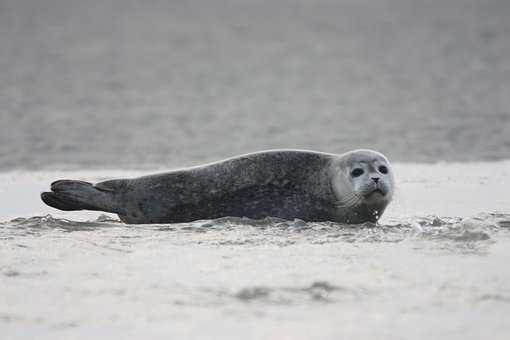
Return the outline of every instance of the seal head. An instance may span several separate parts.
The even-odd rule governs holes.
[[[355,150],[344,154],[339,158],[332,162],[331,187],[337,201],[338,214],[342,216],[349,223],[360,223],[366,221],[376,222],[392,199],[394,190],[394,181],[393,172],[389,163],[386,157],[380,153],[370,150]]]

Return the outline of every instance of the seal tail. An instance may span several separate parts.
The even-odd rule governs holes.
[[[45,192],[41,193],[41,198],[43,202],[50,206],[58,209],[67,211],[80,210],[93,210],[111,212],[117,213],[115,201],[115,194],[118,188],[117,182],[121,182],[116,180],[99,183],[95,185],[84,181],[68,180],[59,180],[51,184],[51,192]]]

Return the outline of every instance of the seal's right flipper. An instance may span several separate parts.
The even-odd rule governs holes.
[[[95,210],[90,207],[85,205],[81,202],[71,199],[68,197],[52,192],[41,192],[41,198],[44,203],[54,208],[66,211],[83,210]]]

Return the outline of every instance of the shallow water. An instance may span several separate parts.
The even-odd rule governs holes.
[[[0,327],[9,339],[57,339],[61,338],[86,339],[95,337],[164,338],[280,339],[291,338],[429,339],[435,337],[453,339],[506,339],[510,333],[507,316],[510,311],[510,242],[509,183],[510,161],[493,163],[453,164],[398,164],[394,166],[399,185],[396,198],[379,224],[349,225],[268,219],[257,221],[239,218],[230,218],[181,224],[153,225],[127,225],[120,223],[116,217],[95,212],[60,212],[44,206],[37,196],[55,178],[78,178],[90,180],[139,175],[139,171],[35,172],[0,174],[0,187],[4,220],[0,225],[0,302]]]
[[[176,167],[217,160],[238,154],[273,148],[302,148],[338,153],[361,147],[377,149],[393,160],[434,162],[438,160],[468,161],[510,159],[510,19],[510,2],[506,0],[443,0],[439,3],[420,0],[276,0],[197,0],[179,1],[153,0],[146,2],[123,0],[1,0],[0,6],[0,169],[30,169],[72,167],[93,168]]]

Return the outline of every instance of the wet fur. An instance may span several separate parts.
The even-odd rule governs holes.
[[[349,223],[360,223],[366,221],[376,221],[384,209],[378,208],[377,214],[373,214],[372,207],[361,205],[357,196],[349,193],[351,189],[345,186],[344,197],[338,198],[331,180],[337,175],[342,162],[342,155],[338,155],[307,151],[285,150],[276,150],[245,155],[201,166],[132,179],[113,180],[99,183],[94,185],[86,182],[65,180],[54,182],[50,192],[42,193],[41,198],[47,205],[64,210],[98,210],[116,213],[125,223],[164,223],[185,222],[229,216],[247,217],[257,219],[272,216],[287,219],[301,219],[307,221],[323,221],[327,220]]]

